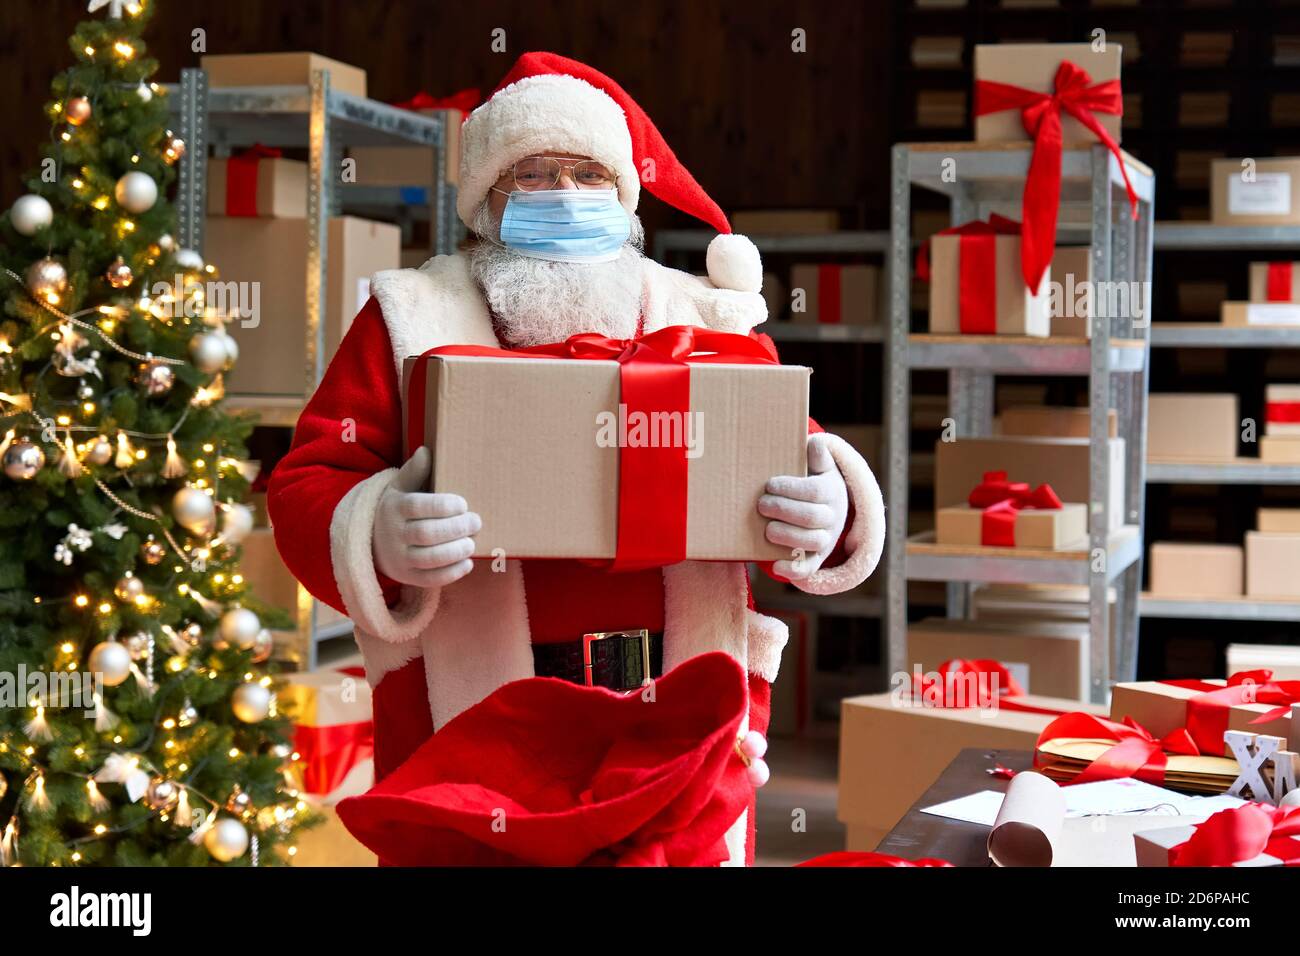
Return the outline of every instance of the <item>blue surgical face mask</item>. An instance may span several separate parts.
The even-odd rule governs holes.
[[[616,259],[630,235],[631,223],[627,213],[619,202],[617,189],[510,191],[500,227],[500,239],[503,245],[526,257],[563,262],[607,262]]]

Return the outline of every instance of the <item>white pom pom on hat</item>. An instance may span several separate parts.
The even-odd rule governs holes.
[[[467,226],[502,171],[528,155],[555,149],[588,156],[612,166],[618,174],[619,202],[631,213],[636,211],[641,187],[670,205],[714,227],[720,234],[709,245],[706,261],[709,278],[717,288],[754,293],[761,288],[761,261],[756,247],[746,237],[734,235],[724,213],[684,167],[644,111],[614,80],[585,64],[547,51],[523,53],[488,99],[465,118],[461,135],[461,172],[457,211]]]

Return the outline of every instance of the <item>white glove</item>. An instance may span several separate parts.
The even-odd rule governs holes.
[[[384,492],[377,507],[372,535],[372,551],[376,568],[383,575],[402,584],[426,588],[446,586],[468,574],[474,567],[470,557],[475,547],[471,537],[481,529],[481,517],[467,509],[466,501],[460,495],[425,492],[431,467],[431,453],[422,446],[402,467],[392,483]]]
[[[843,532],[848,512],[848,494],[846,484],[829,450],[829,436],[823,433],[809,435],[807,445],[808,477],[779,476],[768,480],[765,494],[758,501],[758,512],[769,519],[765,535],[770,542],[792,549],[792,558],[775,562],[773,569],[776,574],[790,581],[803,580],[819,570]]]

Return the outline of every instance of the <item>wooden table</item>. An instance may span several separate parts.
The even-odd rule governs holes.
[[[1032,769],[1032,754],[1028,751],[967,748],[960,752],[937,779],[879,844],[878,851],[907,859],[930,857],[942,859],[959,866],[990,866],[986,846],[989,827],[922,813],[920,809],[983,790],[1006,791],[1009,781],[986,772],[999,765],[1018,771]]]

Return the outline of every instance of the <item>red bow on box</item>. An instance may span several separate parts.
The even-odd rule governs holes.
[[[1064,59],[1057,68],[1053,94],[1039,93],[1008,84],[984,80],[975,81],[975,115],[980,116],[1012,109],[1020,109],[1024,128],[1035,142],[1023,194],[1022,272],[1028,289],[1036,293],[1053,256],[1060,191],[1061,158],[1063,146],[1061,112],[1066,112],[1095,134],[1117,159],[1126,188],[1133,218],[1137,218],[1137,196],[1128,178],[1126,166],[1118,145],[1092,114],[1097,112],[1122,115],[1121,85],[1118,79],[1092,84],[1090,74]]]
[[[435,97],[426,91],[418,92],[406,100],[392,103],[391,106],[412,111],[451,109],[467,113],[471,111],[482,102],[482,94],[478,88],[468,88],[445,97]]]
[[[941,663],[933,674],[916,674],[913,679],[912,698],[920,701],[921,706],[964,709],[971,708],[1006,709],[1012,711],[1061,717],[1065,711],[1027,704],[1015,699],[1024,696],[1025,692],[1005,666],[996,660],[986,659],[950,659]],[[998,694],[989,693],[991,678],[996,678]]]
[[[1292,302],[1293,278],[1293,263],[1289,261],[1267,262],[1266,281],[1266,302]]]
[[[612,339],[593,333],[576,334],[565,341],[514,350],[474,345],[443,346],[423,353],[414,369],[410,385],[407,447],[412,451],[424,443],[427,377],[426,364],[437,355],[547,359],[556,358],[613,361],[620,364],[620,400],[631,414],[688,413],[690,409],[690,364],[780,364],[763,343],[747,336],[690,326],[670,326],[633,339]],[[687,515],[687,448],[663,445],[634,447],[625,442],[619,449],[618,528],[614,567],[622,569],[664,566],[683,560],[686,555]]]
[[[1062,503],[1050,485],[1042,484],[1031,491],[1028,483],[1008,481],[1006,471],[985,472],[983,480],[970,494],[968,502],[971,507],[982,509],[981,532],[981,544],[988,546],[1014,547],[1016,516],[1020,510],[1028,509],[1049,510],[1062,508]]]
[[[281,149],[255,144],[228,159],[225,204],[225,215],[231,217],[256,217],[258,213],[257,205],[258,187],[258,169],[261,160],[267,158],[279,158],[283,155]]]
[[[1170,865],[1180,867],[1222,867],[1250,861],[1264,853],[1275,857],[1288,866],[1300,865],[1300,826],[1300,808],[1267,806],[1256,803],[1246,803],[1241,806],[1220,811],[1194,827],[1195,833],[1185,842],[1169,850]]]
[[[959,237],[959,328],[963,334],[996,334],[996,237],[1000,235],[1021,235],[1021,223],[993,213],[987,221],[977,220],[941,231],[936,236],[954,235]],[[930,282],[929,241],[922,244],[917,256],[916,267],[918,278]]]

